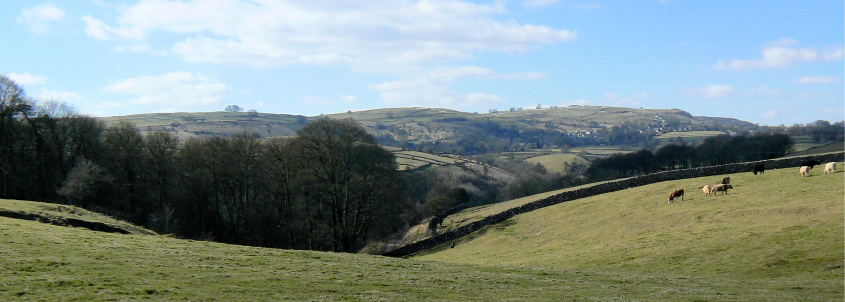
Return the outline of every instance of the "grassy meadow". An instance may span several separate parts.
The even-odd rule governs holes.
[[[0,199],[0,216],[15,216],[12,214],[24,214],[30,217],[37,217],[40,221],[49,222],[59,225],[63,225],[68,224],[69,219],[80,220],[86,222],[102,224],[117,229],[121,229],[130,234],[156,234],[153,231],[140,227],[134,225],[127,222],[73,206],[38,202]]]
[[[737,290],[727,296],[713,296],[703,300],[778,300],[843,301],[843,269],[845,237],[845,173],[823,174],[818,166],[807,179],[800,177],[797,168],[771,170],[757,176],[747,172],[729,175],[734,188],[727,195],[705,196],[698,188],[705,184],[717,183],[722,176],[714,176],[664,182],[572,201],[517,216],[501,224],[490,226],[471,235],[457,240],[454,248],[445,245],[416,255],[412,259],[454,263],[547,268],[567,271],[585,269],[614,272],[624,276],[660,276],[665,279],[706,277],[717,290]],[[668,194],[679,187],[687,190],[685,200],[667,204]]]
[[[564,270],[541,267],[495,266],[423,261],[367,255],[270,249],[186,240],[154,235],[127,235],[96,232],[85,229],[63,227],[31,221],[0,217],[0,293],[0,301],[127,301],[143,300],[166,301],[487,301],[605,300],[619,297],[634,300],[652,300],[704,299],[714,296],[712,281],[702,278],[678,278],[585,269]],[[729,293],[737,284],[721,284]]]
[[[534,164],[538,163],[544,166],[546,170],[552,173],[559,173],[563,175],[569,174],[572,170],[574,165],[579,165],[582,167],[587,167],[590,163],[574,154],[565,154],[559,153],[557,154],[550,154],[533,157],[526,159],[527,162]]]
[[[127,300],[204,301],[398,301],[549,301],[572,300],[595,301],[618,300],[645,301],[843,301],[844,173],[825,175],[817,167],[808,178],[799,177],[796,169],[767,170],[762,176],[748,173],[730,175],[735,188],[726,195],[705,197],[696,187],[721,180],[716,176],[664,182],[568,202],[518,216],[456,241],[456,247],[443,246],[408,259],[352,254],[269,249],[181,239],[158,235],[106,233],[0,216],[0,301],[123,301]],[[50,212],[56,215],[87,215],[65,205],[50,210],[37,203],[0,200],[5,210]],[[667,204],[667,193],[677,188],[687,189],[685,200]],[[498,208],[485,207],[452,216],[497,212]],[[506,208],[542,197],[535,196],[499,205]]]

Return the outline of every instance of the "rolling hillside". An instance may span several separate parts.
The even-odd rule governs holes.
[[[124,221],[93,212],[73,206],[38,202],[0,199],[0,217],[5,217],[32,220],[62,226],[81,227],[99,231],[129,234],[140,234],[151,235],[156,233],[154,232],[131,224]]]
[[[493,301],[510,300],[529,301],[625,299],[654,301],[707,300],[732,297],[736,300],[766,300],[771,297],[792,298],[822,298],[831,296],[826,293],[814,293],[809,296],[796,295],[799,291],[784,289],[761,291],[757,289],[766,282],[735,283],[694,276],[679,278],[657,274],[589,269],[567,270],[555,268],[479,265],[423,261],[354,254],[269,249],[178,239],[166,236],[116,234],[52,225],[35,221],[0,217],[0,296],[3,301],[139,300],[172,301],[279,301],[283,300],[356,301]],[[819,289],[812,285],[807,291]]]
[[[801,179],[793,169],[771,170],[757,177],[747,173],[731,175],[736,188],[727,195],[706,197],[694,189],[701,184],[716,182],[719,176],[665,182],[569,202],[515,217],[505,223],[492,226],[457,242],[453,249],[448,246],[408,259],[352,254],[280,250],[176,239],[168,236],[107,233],[0,216],[0,296],[0,300],[384,300],[471,301],[511,300],[528,301],[574,300],[708,301],[761,301],[782,300],[841,301],[843,297],[843,172],[827,176],[815,170],[812,177]],[[680,186],[690,190],[684,201],[666,204],[665,193]],[[0,204],[15,204],[14,208],[38,208],[41,204],[3,200]]]
[[[567,270],[594,269],[625,273],[658,274],[670,279],[704,276],[716,283],[758,283],[757,293],[774,295],[789,294],[775,299],[824,300],[842,300],[843,261],[845,257],[842,248],[845,237],[845,199],[844,172],[825,176],[820,169],[814,169],[811,177],[801,178],[795,169],[779,169],[757,176],[747,173],[729,175],[735,188],[726,195],[705,197],[697,187],[717,182],[722,178],[715,176],[664,182],[567,202],[513,217],[504,223],[489,226],[469,236],[455,240],[454,249],[447,244],[412,257],[419,260],[492,265],[543,267]],[[666,202],[666,195],[677,187],[687,189],[686,201]],[[713,299],[754,300],[742,295],[735,297],[726,296]]]
[[[485,133],[491,125],[495,124],[496,129],[513,129],[521,131],[535,129],[568,133],[586,132],[627,123],[653,125],[657,127],[670,126],[690,129],[718,126],[747,128],[755,125],[739,120],[726,118],[695,116],[679,109],[639,109],[619,107],[591,106],[569,106],[569,107],[507,111],[480,114],[435,108],[391,108],[349,112],[310,117],[280,114],[237,112],[177,113],[156,113],[102,118],[108,123],[123,119],[133,122],[145,131],[154,130],[175,131],[181,138],[208,135],[228,135],[243,131],[257,132],[263,137],[293,135],[309,121],[323,117],[342,119],[353,118],[384,143],[390,142],[394,144],[409,143],[423,145],[441,141],[450,141],[468,133]]]

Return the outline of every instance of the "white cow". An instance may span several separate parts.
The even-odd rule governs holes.
[[[836,162],[830,162],[825,165],[824,172],[826,174],[831,173],[835,173],[836,171]]]

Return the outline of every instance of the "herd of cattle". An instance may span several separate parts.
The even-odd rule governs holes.
[[[724,177],[720,184],[710,185],[705,185],[699,188],[703,191],[706,196],[714,195],[718,192],[723,192],[722,195],[726,195],[728,190],[733,188],[730,184],[730,177]],[[808,160],[810,161],[803,162],[799,170],[802,177],[808,177],[810,169],[817,165],[822,164],[818,161],[814,160]],[[668,201],[671,204],[676,198],[680,198],[683,202],[684,193],[684,189],[678,189],[670,194]],[[836,172],[836,162],[830,162],[825,164],[824,173],[827,174]],[[765,170],[765,166],[762,164],[754,166],[752,171],[754,175],[763,174]]]

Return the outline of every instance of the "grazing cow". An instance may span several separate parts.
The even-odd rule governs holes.
[[[799,171],[803,178],[804,177],[808,177],[809,175],[810,167],[808,166],[801,166],[799,170]]]
[[[824,172],[826,174],[831,173],[835,173],[836,171],[836,162],[830,162],[825,165]]]
[[[710,196],[711,192],[711,186],[709,185],[703,185],[705,186],[698,188],[702,190],[706,196]]]
[[[722,191],[723,192],[722,196],[723,195],[727,194],[728,190],[729,189],[733,189],[732,185],[728,184],[718,184],[711,187],[711,194],[714,195],[715,195],[716,192]]]
[[[679,189],[670,194],[668,201],[670,204],[676,198],[680,197],[682,200],[683,202],[684,191],[683,189]]]
[[[809,160],[802,163],[801,166],[806,166],[810,168],[808,169],[812,169],[815,165],[819,165],[821,164],[819,161],[815,160]]]
[[[724,177],[721,182],[721,184],[730,184],[730,177]]]
[[[754,165],[753,171],[754,175],[757,175],[758,171],[761,174],[763,174],[765,170],[765,166],[764,164],[760,164],[755,166]]]

